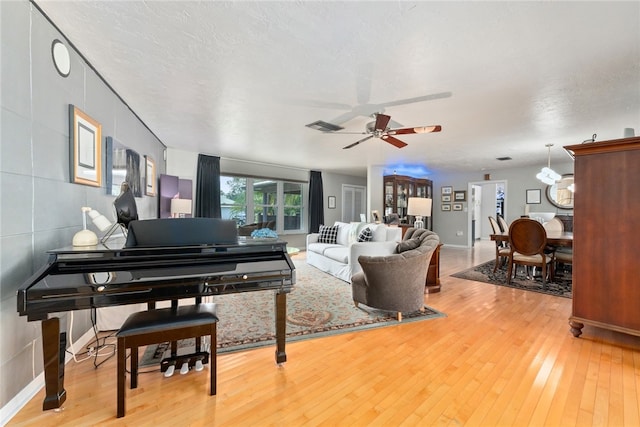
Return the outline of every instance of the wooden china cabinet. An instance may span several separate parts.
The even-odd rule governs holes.
[[[629,138],[568,146],[564,147],[575,159],[574,172],[575,192],[573,225],[574,229],[572,280],[573,285],[572,314],[569,321],[573,335],[579,337],[585,324],[616,331],[640,336],[640,274],[638,270],[638,255],[640,251],[640,199],[638,189],[640,182],[640,137]]]
[[[413,217],[408,217],[407,212],[409,197],[433,198],[433,181],[426,179],[416,178],[400,175],[383,176],[384,181],[383,184],[384,216],[388,215],[392,213],[397,213],[400,218],[403,238],[407,229],[413,225]],[[428,270],[425,288],[425,292],[430,293],[440,292],[439,263],[439,259],[441,243],[432,256]],[[423,218],[425,229],[433,230],[433,221],[431,216]]]
[[[383,197],[384,203],[384,215],[388,215],[395,212],[399,215],[401,222],[408,226],[413,222],[412,218],[407,218],[408,198],[412,197],[433,198],[433,184],[431,180],[399,175],[389,175],[383,177],[384,181],[383,187],[384,191]],[[422,217],[426,228],[432,231],[433,227],[431,217]]]

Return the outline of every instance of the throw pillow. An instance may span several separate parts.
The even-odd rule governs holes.
[[[338,231],[338,226],[336,225],[331,227],[329,226],[320,225],[318,241],[320,243],[336,244]]]
[[[397,253],[400,253],[414,249],[415,249],[420,246],[421,242],[419,238],[413,238],[411,239],[410,239],[399,242],[396,249]]]
[[[373,237],[373,233],[369,227],[365,227],[359,234],[357,238],[358,243],[359,242],[369,242],[371,241]]]

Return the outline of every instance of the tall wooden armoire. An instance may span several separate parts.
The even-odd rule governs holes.
[[[573,263],[573,310],[569,321],[573,335],[579,337],[585,324],[640,336],[640,137],[629,138],[568,146],[564,147],[575,159],[574,173],[575,183]]]

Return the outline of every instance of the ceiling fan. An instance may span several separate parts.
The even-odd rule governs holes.
[[[388,128],[391,117],[377,112],[375,115],[376,120],[367,124],[366,132],[325,132],[328,133],[352,133],[369,134],[366,137],[342,148],[344,149],[348,149],[353,147],[372,138],[379,138],[398,148],[403,148],[408,144],[396,138],[394,135],[410,134],[423,133],[440,132],[442,128],[438,125],[405,128],[393,129]]]

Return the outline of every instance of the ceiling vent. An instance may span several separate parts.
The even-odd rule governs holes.
[[[502,161],[512,160],[512,158],[507,156],[503,157],[500,157],[496,158],[497,160]]]
[[[320,120],[319,120],[312,123],[306,125],[307,127],[321,131],[326,132],[331,132],[338,131],[344,129],[343,127],[336,125]]]

